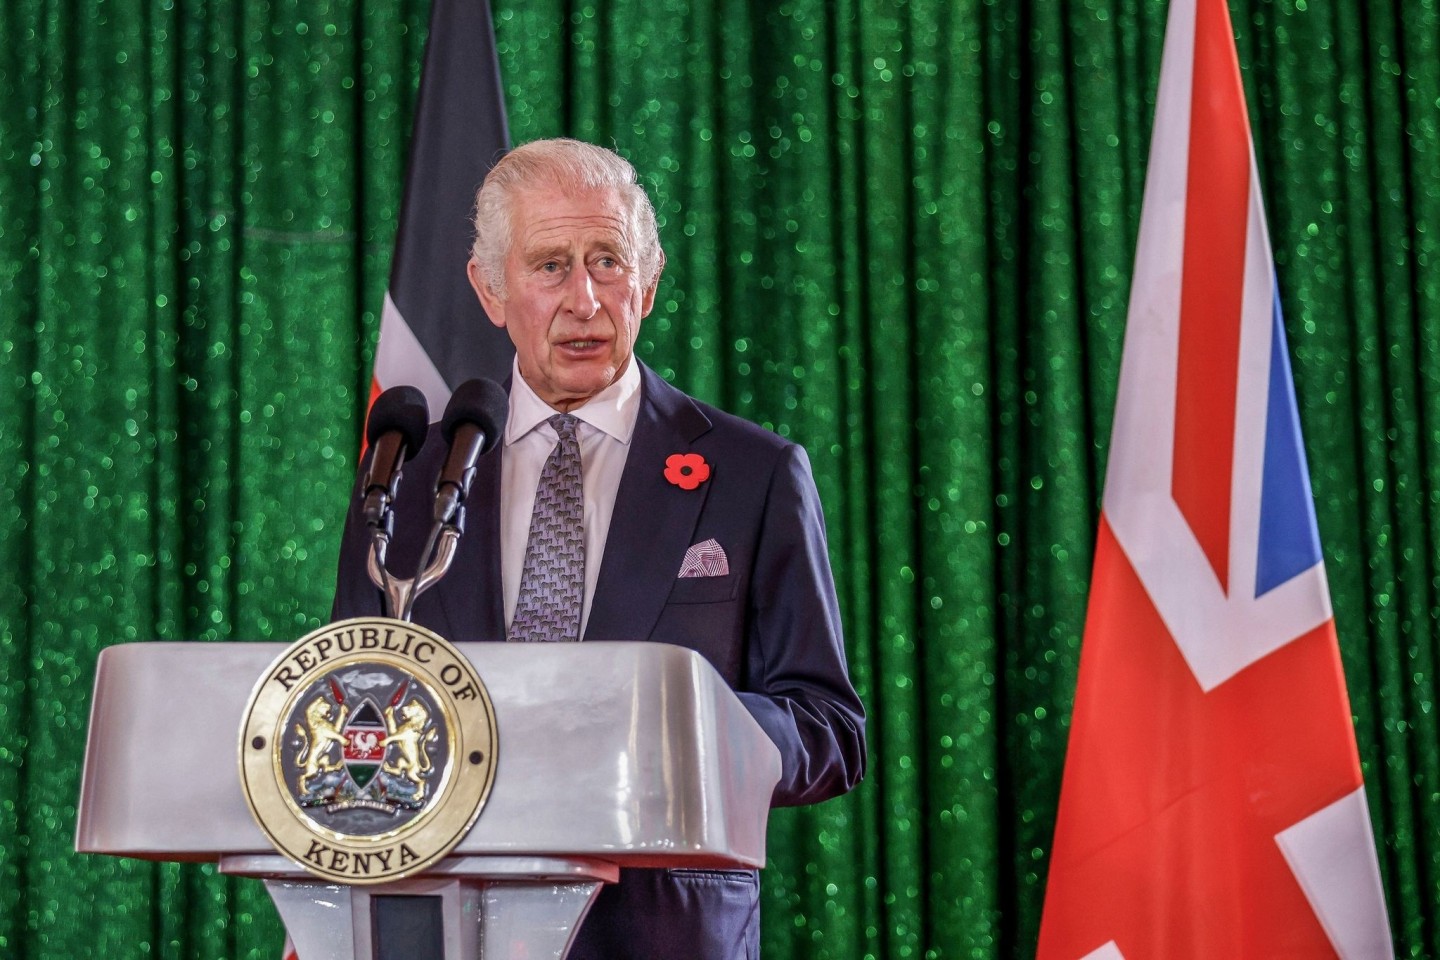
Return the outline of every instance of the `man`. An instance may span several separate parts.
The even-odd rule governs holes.
[[[449,574],[415,605],[415,619],[451,640],[654,640],[693,648],[715,666],[781,751],[783,771],[772,805],[813,803],[841,794],[858,782],[865,766],[864,711],[848,678],[820,506],[803,449],[767,431],[696,401],[670,386],[632,356],[641,322],[652,308],[663,262],[653,210],[629,163],[606,149],[564,139],[517,147],[494,167],[478,194],[470,280],[493,323],[507,330],[517,350],[503,444],[479,462],[466,531]],[[598,897],[569,956],[581,960],[742,960],[758,956],[758,877],[755,871],[627,870]],[[378,593],[364,572],[368,538],[353,511],[342,550],[336,617],[379,613]],[[424,530],[444,444],[430,443],[410,466],[397,509],[397,530]],[[395,544],[393,570],[414,569],[420,545]],[[574,535],[556,535],[556,516],[567,517]]]

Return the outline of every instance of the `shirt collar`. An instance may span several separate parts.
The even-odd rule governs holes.
[[[577,418],[620,442],[628,444],[634,432],[640,404],[641,380],[638,361],[632,355],[622,376],[582,405],[569,411]],[[557,412],[540,398],[520,374],[517,359],[513,361],[508,415],[505,436],[506,445],[513,444]]]

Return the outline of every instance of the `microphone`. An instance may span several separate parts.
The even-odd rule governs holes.
[[[366,524],[378,531],[386,529],[386,515],[397,491],[402,463],[423,446],[428,429],[428,406],[423,394],[415,386],[394,386],[381,394],[372,407],[367,424],[366,438],[373,449],[372,459],[365,480],[362,511]]]
[[[436,524],[449,523],[463,503],[474,476],[476,460],[495,446],[508,413],[508,396],[498,384],[488,379],[472,379],[461,385],[451,397],[442,419],[441,432],[450,447],[444,466],[437,480],[433,519]]]

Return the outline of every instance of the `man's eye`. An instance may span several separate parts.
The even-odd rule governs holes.
[[[602,257],[597,261],[601,267],[608,270],[617,268],[619,265],[619,261],[612,257]]]
[[[548,261],[541,265],[541,271],[548,273],[555,273],[561,271],[561,265],[555,261]]]

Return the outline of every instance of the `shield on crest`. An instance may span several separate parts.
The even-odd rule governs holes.
[[[366,698],[353,712],[343,731],[345,740],[343,752],[345,767],[360,795],[365,795],[384,758],[387,731],[380,712],[373,700]]]

